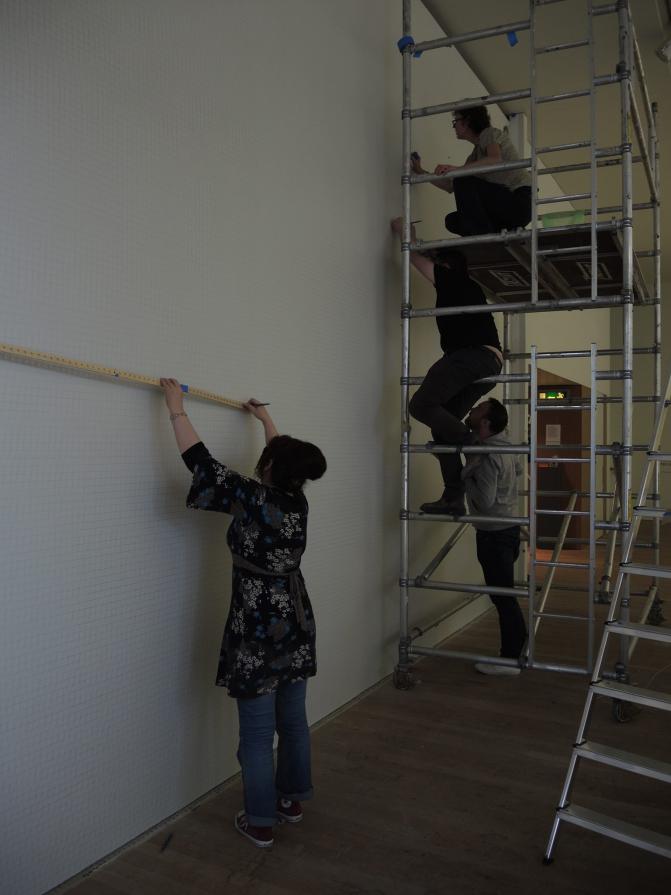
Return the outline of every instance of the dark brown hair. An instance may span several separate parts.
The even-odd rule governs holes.
[[[288,492],[300,491],[306,480],[316,480],[323,476],[327,467],[325,458],[321,450],[314,444],[294,438],[288,435],[277,435],[265,447],[256,466],[256,473],[260,479],[270,463],[270,476],[272,485]]]
[[[491,121],[486,106],[482,105],[474,107],[468,108],[458,110],[456,114],[463,118],[470,129],[477,134],[481,133],[482,131],[491,126]]]

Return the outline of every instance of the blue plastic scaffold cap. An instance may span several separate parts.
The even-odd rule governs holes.
[[[507,32],[507,39],[511,48],[517,45],[519,41],[515,31]]]
[[[415,44],[414,38],[410,35],[406,35],[397,41],[397,45],[399,52],[403,53],[404,49],[408,46],[414,46]],[[412,55],[416,58],[421,57],[423,51],[415,51]]]

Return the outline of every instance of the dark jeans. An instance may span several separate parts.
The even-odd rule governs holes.
[[[514,563],[519,556],[520,544],[520,526],[513,526],[505,529],[494,531],[476,530],[477,557],[482,567],[486,584],[494,586],[507,587],[514,587]],[[525,620],[516,597],[489,595],[498,612],[501,638],[501,657],[517,659],[521,653],[527,638],[527,632]]]
[[[454,178],[454,193],[458,211],[446,216],[445,223],[447,229],[460,235],[465,236],[498,232],[503,229],[512,229],[526,226],[531,219],[531,187],[520,187],[513,191],[500,184],[489,182],[478,176]]]
[[[237,701],[240,727],[238,757],[242,770],[245,811],[250,824],[257,826],[273,826],[277,821],[276,804],[279,797],[297,801],[307,800],[312,797],[310,740],[305,708],[306,680],[300,680],[294,683],[282,683],[273,693]],[[273,751],[274,733],[278,733],[277,767],[275,771]]]
[[[501,363],[492,351],[483,347],[474,347],[459,350],[446,354],[429,369],[422,384],[412,397],[409,406],[410,415],[430,427],[434,441],[438,443],[461,445],[468,444],[472,441],[471,432],[462,420],[478,399],[496,387],[494,383],[474,384],[477,379],[500,374]],[[441,468],[445,489],[445,498],[449,500],[463,496],[464,488],[461,478],[462,462],[460,454],[438,454],[438,458]]]

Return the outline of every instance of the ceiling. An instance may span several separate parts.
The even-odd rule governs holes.
[[[671,144],[671,104],[667,98],[671,90],[671,67],[656,56],[655,51],[671,33],[670,0],[629,0],[651,100],[658,103],[658,135],[662,166]],[[530,35],[528,31],[518,33],[519,44],[512,48],[504,35],[463,44],[457,49],[441,49],[434,52],[460,52],[490,94],[526,88],[530,85],[529,53]],[[424,4],[447,35],[452,36],[529,19],[529,0],[478,0],[474,4],[455,0],[423,0]],[[586,87],[590,73],[588,51],[582,48],[537,55],[537,86],[539,95],[549,95]],[[589,104],[587,100],[570,100],[539,105],[537,146],[589,139]],[[536,46],[543,46],[587,38],[588,29],[587,0],[564,0],[536,8]],[[620,107],[619,86],[600,87],[597,92],[597,142],[600,147],[620,144]],[[617,14],[594,17],[595,69],[597,75],[614,73],[617,62],[618,35]],[[598,202],[601,207],[619,204],[621,195],[621,170],[620,166],[599,169]],[[648,210],[634,214],[635,247],[640,250],[653,249],[652,215]],[[555,175],[565,194],[589,191],[589,172]],[[649,202],[650,194],[642,165],[634,165],[634,202]],[[586,160],[585,149],[544,156],[546,165],[566,164]],[[671,238],[662,240],[662,278],[667,281],[671,275]],[[506,113],[523,112],[529,114],[529,100],[517,100],[501,104]],[[671,195],[671,167],[661,167],[661,198]],[[671,234],[671,203],[662,204],[662,234]],[[642,259],[641,266],[650,286],[652,282],[652,262]],[[445,96],[441,103],[463,98]],[[634,137],[634,156],[640,152]],[[639,97],[639,108],[644,119],[643,103]],[[575,203],[577,207],[588,207],[589,202]],[[595,6],[605,5],[605,0],[595,0]]]

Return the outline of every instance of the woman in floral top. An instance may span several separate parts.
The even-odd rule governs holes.
[[[235,828],[261,848],[273,844],[272,827],[279,821],[296,822],[303,818],[300,802],[311,797],[310,746],[305,707],[307,678],[316,674],[314,617],[299,565],[306,543],[308,505],[302,491],[305,480],[321,478],[327,466],[323,455],[316,446],[285,435],[279,436],[267,409],[252,399],[245,406],[263,425],[267,443],[256,467],[260,482],[237,473],[212,458],[183,409],[183,393],[176,379],[161,379],[179,451],[194,477],[187,499],[188,507],[227,513],[233,517],[226,539],[233,557],[232,596],[220,654],[216,685],[224,686],[237,701],[240,724],[239,758],[243,777],[245,809],[236,815]],[[274,731],[278,733],[277,770],[273,761]]]

